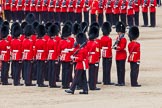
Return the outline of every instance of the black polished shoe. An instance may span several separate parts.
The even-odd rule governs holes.
[[[143,25],[140,27],[147,27],[149,25]]]
[[[79,92],[79,94],[88,94],[88,91],[81,91],[83,92]]]
[[[12,85],[12,83],[2,83],[2,85]]]
[[[36,84],[25,84],[25,86],[36,86]]]
[[[38,85],[38,87],[48,87],[48,85],[43,84],[39,84],[41,85]]]
[[[63,86],[62,89],[69,89],[70,87]]]
[[[121,83],[123,84],[115,84],[115,86],[125,86],[125,84]]]
[[[74,93],[74,91],[73,91],[69,89],[64,91],[67,93],[75,94]]]
[[[133,87],[141,87],[141,85],[137,85],[139,84],[135,85],[130,85]]]
[[[116,83],[105,83],[102,85],[114,85]]]
[[[97,84],[102,84],[102,82],[97,82]]]
[[[89,89],[92,90],[102,90],[99,88],[95,88],[93,89]]]
[[[23,84],[14,84],[14,86],[23,86]]]
[[[50,88],[60,88],[62,86],[50,86]]]

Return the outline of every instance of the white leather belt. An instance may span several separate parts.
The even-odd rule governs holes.
[[[14,53],[15,51],[15,53],[19,51],[17,50],[13,50]]]
[[[50,53],[53,53],[55,51],[53,50],[49,50]]]
[[[37,52],[41,53],[45,51],[43,50],[37,50]]]

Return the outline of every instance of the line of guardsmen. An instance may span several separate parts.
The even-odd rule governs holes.
[[[112,48],[112,39],[109,37],[111,30],[111,24],[108,22],[104,22],[102,26],[102,30],[103,36],[99,40],[99,30],[100,26],[96,21],[89,26],[88,37],[87,39],[86,33],[88,28],[88,23],[84,22],[80,23],[73,23],[69,21],[66,21],[61,31],[60,23],[54,22],[56,23],[49,22],[44,25],[37,22],[33,14],[28,14],[25,21],[20,25],[17,21],[10,26],[9,22],[1,20],[1,24],[0,29],[1,33],[0,48],[0,52],[2,64],[2,70],[1,75],[2,81],[2,85],[11,85],[8,82],[8,74],[11,60],[11,75],[13,79],[13,86],[22,86],[21,82],[20,84],[21,74],[24,81],[25,86],[35,86],[35,84],[32,84],[32,80],[37,80],[37,87],[48,87],[44,84],[44,80],[48,80],[50,88],[55,88],[59,87],[56,82],[60,81],[60,65],[62,65],[62,88],[65,89],[71,88],[69,89],[71,90],[66,90],[67,93],[74,93],[76,88],[83,88],[83,92],[80,94],[88,94],[88,90],[86,74],[86,69],[88,69],[88,82],[90,90],[99,90],[101,89],[96,87],[98,77],[99,63],[101,56],[103,59],[103,85],[112,85],[111,79],[112,49],[116,49],[116,57],[117,73],[118,81],[116,86],[125,86],[125,64],[127,56],[126,49],[127,41],[124,36],[126,27],[123,22],[118,22],[116,25],[117,38],[115,43]],[[139,31],[137,27],[132,27],[129,33],[129,37],[131,41],[128,46],[129,54],[128,60],[131,65],[131,87],[139,87],[137,80],[138,76],[139,69],[140,55],[140,44],[136,40],[139,35]],[[74,68],[74,81],[72,76],[73,72],[73,66]],[[70,87],[70,82],[72,82],[71,87]],[[9,34],[9,27],[11,31]]]
[[[4,11],[5,17],[8,21],[14,20],[14,23],[17,19],[19,22],[23,22],[22,21],[29,12],[31,12],[35,14],[37,20],[41,22],[45,22],[46,23],[48,21],[61,22],[65,23],[69,19],[73,24],[76,20],[78,23],[84,22],[82,21],[89,23],[87,24],[94,22],[98,22],[101,27],[104,21],[104,15],[107,16],[105,20],[110,22],[114,26],[119,20],[129,26],[133,26],[134,25],[139,26],[139,19],[140,5],[142,9],[143,21],[144,22],[143,27],[149,26],[148,25],[148,9],[150,12],[150,26],[155,28],[156,24],[156,4],[157,6],[156,0],[104,0],[2,0],[2,7]]]

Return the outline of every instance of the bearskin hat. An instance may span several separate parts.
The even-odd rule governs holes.
[[[130,28],[129,31],[128,35],[130,40],[132,41],[133,40],[137,39],[139,36],[139,31],[138,27],[134,26]]]
[[[2,25],[1,32],[1,36],[2,38],[6,38],[8,36],[9,32],[9,27],[4,25],[3,27]]]
[[[59,31],[59,29],[57,25],[55,24],[54,24],[50,26],[48,30],[48,35],[51,36],[49,37],[54,36],[58,35]]]
[[[39,24],[39,23],[36,19],[32,24],[32,26],[34,30],[35,34],[37,30],[36,30]]]
[[[2,25],[3,26],[7,26],[9,29],[10,25],[8,21],[4,21]]]
[[[29,13],[29,15],[28,13],[25,19],[25,20],[28,24],[32,24],[35,20],[35,15],[33,13]]]
[[[70,25],[67,24],[66,23],[62,29],[62,37],[61,35],[62,38],[70,36],[72,31],[71,32],[71,28]]]
[[[58,26],[60,32],[61,28],[60,23],[58,22],[53,23]]]
[[[116,27],[116,32],[120,32],[125,33],[125,28],[126,30],[125,24],[122,22],[117,22]]]
[[[83,33],[78,33],[76,36],[76,41],[78,44],[82,44],[87,41],[87,38],[85,34]]]
[[[29,24],[25,26],[27,27],[24,28],[24,32],[25,36],[29,37],[30,36],[33,34],[34,30],[32,26],[32,25]]]
[[[17,22],[14,22],[11,26],[11,30],[12,32],[12,28],[15,26],[19,26],[21,25]]]
[[[13,26],[13,28],[11,30],[11,34],[13,38],[18,38],[22,32],[22,30],[20,26],[21,25],[17,25]]]
[[[64,25],[69,25],[72,30],[73,23],[72,22],[68,20],[69,21],[66,21]]]
[[[104,22],[102,26],[102,29],[103,35],[109,35],[111,31],[111,24],[108,22]]]
[[[48,29],[52,24],[52,22],[48,21],[45,25],[46,30],[48,31]]]
[[[74,35],[79,34],[77,33],[81,32],[81,27],[79,23],[74,23],[73,25],[72,32]]]
[[[41,25],[38,25],[37,29],[37,33],[38,37],[42,37],[46,34],[46,30],[44,26],[45,25],[39,24]]]
[[[100,27],[98,23],[97,22],[93,22],[90,26],[90,28],[94,26],[98,27],[99,28]]]
[[[1,16],[0,18],[0,26],[2,26],[3,22],[3,18]]]
[[[88,23],[87,22],[83,22],[79,25],[81,25],[81,30],[84,34],[88,29]]]
[[[98,37],[99,35],[99,28],[96,26],[94,26],[90,28],[88,35],[89,35],[89,39],[92,40]]]
[[[29,24],[25,21],[21,23],[22,32],[24,33],[24,31],[25,33],[24,28]]]

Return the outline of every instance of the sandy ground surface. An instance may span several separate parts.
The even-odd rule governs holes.
[[[126,86],[124,87],[109,86],[101,85],[96,85],[102,89],[99,91],[89,91],[89,95],[79,95],[79,91],[76,91],[74,95],[70,95],[65,93],[63,89],[59,88],[60,89],[41,88],[35,87],[26,87],[24,86],[20,87],[8,86],[4,86],[0,85],[0,108],[66,108],[94,108],[162,108],[162,66],[161,61],[162,63],[162,20],[161,22],[162,14],[162,7],[157,8],[157,28],[140,28],[140,36],[139,41],[141,44],[141,61],[139,79],[139,83],[143,86],[139,88],[134,88],[130,87],[130,74],[129,63],[126,63]],[[112,76],[112,82],[116,82],[117,77],[116,72],[116,67],[115,62],[113,57]],[[102,68],[100,65],[99,77],[99,81],[102,81]],[[114,29],[110,36],[114,39],[116,34]],[[141,18],[140,25],[144,24],[143,23],[141,13],[140,14],[140,20]],[[58,85],[62,85],[59,82]]]

